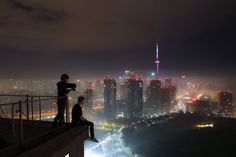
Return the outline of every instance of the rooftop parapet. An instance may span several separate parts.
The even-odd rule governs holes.
[[[3,155],[7,157],[16,156],[20,154],[27,157],[30,152],[34,152],[33,156],[37,155],[42,156],[54,156],[54,154],[61,153],[62,149],[69,154],[76,154],[76,152],[83,155],[83,142],[88,136],[88,132],[87,128],[71,128],[70,121],[70,108],[69,104],[66,110],[66,124],[61,127],[52,130],[52,121],[56,114],[57,108],[56,103],[57,97],[53,96],[40,96],[18,95],[0,95],[0,97],[11,97],[20,99],[18,102],[0,104],[0,150],[1,156]],[[75,150],[69,149],[73,146],[70,144],[79,144],[80,148]],[[58,146],[59,142],[62,145]],[[44,148],[47,144],[48,146]],[[54,146],[58,145],[57,147]]]

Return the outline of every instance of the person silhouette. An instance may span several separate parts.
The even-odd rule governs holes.
[[[95,142],[100,142],[95,138],[94,131],[94,124],[83,117],[82,109],[81,105],[85,104],[84,103],[84,101],[85,97],[80,96],[79,98],[78,96],[78,100],[77,104],[74,105],[72,111],[72,126],[74,127],[78,126],[83,125],[89,126],[90,130],[90,139],[88,140]]]
[[[76,84],[72,83],[68,83],[70,77],[66,74],[62,74],[61,77],[61,81],[57,83],[57,87],[58,97],[57,102],[58,112],[55,118],[54,117],[53,128],[55,128],[58,123],[60,127],[64,122],[64,115],[65,109],[68,104],[68,98],[67,94],[71,91],[75,91],[76,89]]]

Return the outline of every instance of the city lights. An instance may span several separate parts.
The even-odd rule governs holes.
[[[210,124],[198,124],[197,123],[196,128],[213,128],[214,126],[214,124],[212,123],[208,123]]]
[[[7,157],[118,157],[218,157],[236,157],[235,145],[236,133],[236,61],[235,57],[236,51],[236,0],[220,0],[216,1],[206,0],[187,0],[183,1],[151,0],[82,1],[78,0],[0,0],[0,133],[0,157]]]

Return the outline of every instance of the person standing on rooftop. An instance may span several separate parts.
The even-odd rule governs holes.
[[[62,74],[61,77],[61,81],[57,83],[57,87],[58,97],[57,102],[58,112],[54,120],[53,127],[54,129],[58,123],[60,127],[64,122],[64,114],[66,107],[68,104],[68,95],[70,91],[75,91],[76,89],[76,84],[72,83],[68,83],[70,77],[66,74]]]

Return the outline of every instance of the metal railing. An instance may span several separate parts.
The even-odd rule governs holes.
[[[30,122],[41,121],[52,121],[55,116],[57,113],[57,104],[56,102],[58,98],[57,96],[45,96],[17,95],[0,95],[0,98],[8,97],[18,99],[16,102],[0,104],[0,119],[1,117],[0,126],[0,138],[4,136],[10,143],[18,143],[23,144],[25,139],[24,135],[33,134],[33,127],[35,127],[33,124],[28,126],[28,129],[24,123],[27,123],[27,126]],[[70,108],[69,106],[69,102],[68,101],[66,108],[65,117],[67,124],[70,120],[70,116],[69,112]],[[24,131],[27,130],[27,129],[32,131]],[[40,129],[38,128],[34,128],[38,130]]]

